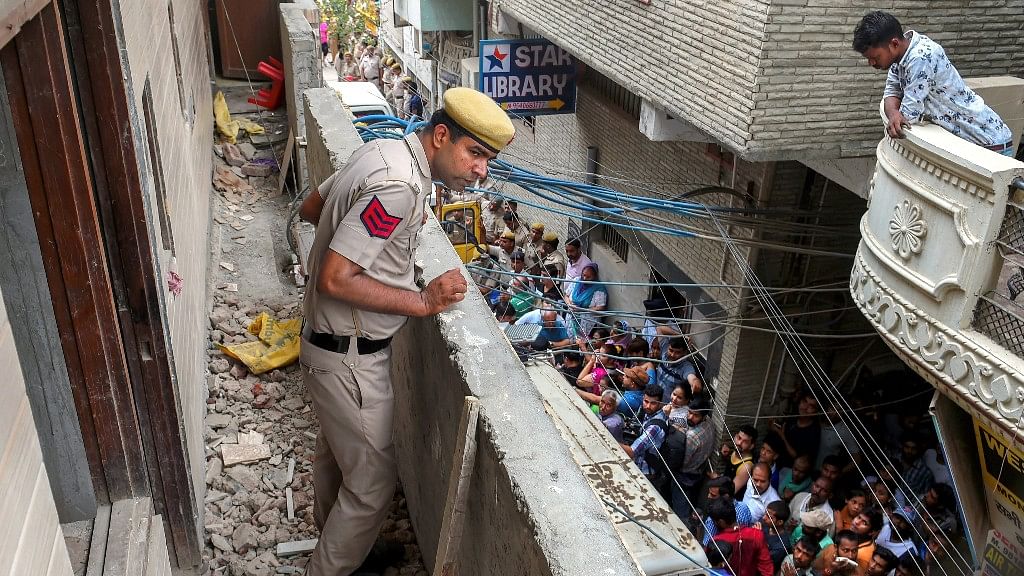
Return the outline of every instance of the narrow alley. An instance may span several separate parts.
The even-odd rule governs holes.
[[[0,0],[0,495],[0,576],[1023,576],[1024,547],[1024,0],[881,2],[878,10],[853,0],[789,0],[552,2],[541,0]]]
[[[247,328],[262,312],[279,321],[300,317],[302,293],[293,274],[293,254],[284,234],[293,200],[287,191],[279,195],[279,173],[275,170],[269,177],[248,176],[224,159],[223,142],[215,145],[209,278],[213,289],[209,317],[209,376],[205,438],[206,468],[205,528],[208,540],[204,556],[209,566],[208,575],[257,576],[301,573],[317,535],[313,519],[311,469],[318,427],[297,362],[259,375],[250,373],[242,363],[224,354],[216,345],[240,344],[258,339]],[[259,147],[241,132],[237,147],[247,161],[280,158],[285,143],[266,146],[288,130],[283,110],[258,112],[245,103],[247,84],[221,80],[234,119],[241,115],[263,126],[267,132]],[[375,567],[390,576],[426,576],[403,495],[397,492],[379,541],[404,547],[404,557],[396,556],[391,567]]]

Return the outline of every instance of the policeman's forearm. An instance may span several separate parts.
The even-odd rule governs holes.
[[[420,292],[401,289],[386,285],[362,273],[351,276],[323,275],[319,279],[317,288],[321,294],[340,300],[358,309],[381,313],[408,316],[425,316],[424,305]]]
[[[317,224],[323,207],[324,201],[318,190],[312,190],[302,204],[300,208],[300,215],[302,219],[315,225]]]

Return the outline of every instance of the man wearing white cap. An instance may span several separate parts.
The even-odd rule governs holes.
[[[350,158],[345,168],[331,176],[303,202],[300,214],[318,227],[310,254],[300,358],[303,374],[321,425],[314,462],[314,518],[322,534],[308,566],[309,576],[348,576],[358,569],[371,550],[394,494],[397,472],[392,438],[394,402],[390,373],[391,339],[410,317],[431,316],[461,301],[468,288],[460,269],[450,269],[420,289],[414,279],[415,238],[423,222],[424,201],[435,179],[458,191],[487,175],[487,163],[514,138],[514,127],[505,112],[486,95],[468,88],[453,88],[444,93],[444,107],[435,113],[425,128],[400,140],[380,139],[363,144]]]

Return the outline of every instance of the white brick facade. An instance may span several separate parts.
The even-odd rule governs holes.
[[[204,18],[204,8],[200,3],[173,0],[175,36],[172,40],[168,2],[135,0],[120,4],[132,93],[143,140],[146,128],[143,113],[143,94],[147,77],[150,83],[166,188],[167,202],[175,246],[176,269],[184,280],[184,289],[179,297],[166,296],[166,312],[170,328],[180,405],[197,502],[203,502],[205,467],[203,440],[203,419],[206,411],[205,366],[207,340],[207,260],[212,161],[211,152],[213,128],[210,76],[206,43],[207,25]],[[171,267],[171,252],[160,250],[158,205],[154,194],[153,166],[147,166],[144,180],[150,192],[150,223],[163,274]],[[180,100],[171,41],[178,42],[181,66],[181,81],[185,97],[184,110]],[[144,147],[142,155],[148,165],[149,160]]]
[[[896,14],[907,28],[913,28],[941,42],[964,76],[1024,75],[1024,36],[1020,32],[1024,19],[1024,0],[917,0],[868,4],[839,0],[735,0],[719,2],[657,1],[644,5],[634,0],[584,1],[555,3],[538,0],[500,0],[500,7],[540,34],[569,50],[582,61],[675,116],[683,118],[750,160],[768,160],[870,155],[880,134],[876,104],[880,97],[885,74],[872,69],[850,48],[853,27],[869,9],[886,9]]]

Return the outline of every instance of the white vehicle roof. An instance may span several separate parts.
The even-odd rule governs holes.
[[[368,82],[354,82],[332,81],[327,84],[340,95],[344,104],[352,110],[354,116],[358,117],[373,114],[379,114],[394,115],[393,110],[375,84]]]

